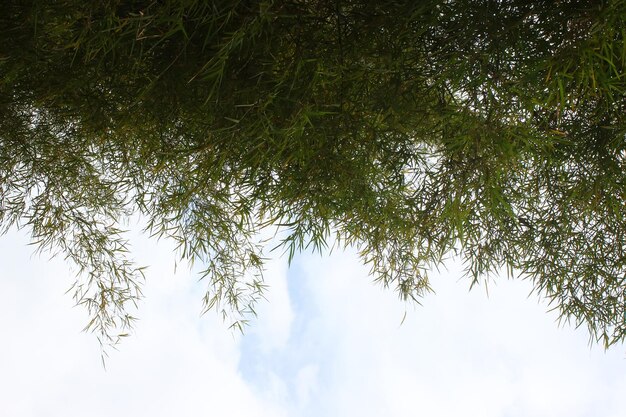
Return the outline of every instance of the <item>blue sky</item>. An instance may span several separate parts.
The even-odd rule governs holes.
[[[140,264],[150,264],[136,331],[108,359],[106,372],[101,366],[96,338],[81,331],[87,317],[64,292],[72,282],[71,271],[60,260],[34,256],[23,233],[12,232],[0,238],[3,261],[0,265],[0,330],[4,337],[0,347],[0,415],[20,417],[41,416],[274,416],[437,416],[570,417],[583,416],[624,417],[623,400],[626,390],[626,346],[617,346],[608,351],[588,345],[585,330],[558,326],[544,303],[532,294],[529,283],[501,278],[490,283],[488,297],[483,286],[468,292],[468,281],[461,279],[460,265],[451,261],[447,270],[431,276],[436,293],[425,297],[421,306],[402,304],[392,290],[385,290],[372,283],[353,253],[336,251],[330,256],[302,254],[287,269],[286,260],[272,259],[265,275],[269,284],[268,301],[259,306],[259,314],[243,336],[232,332],[215,314],[200,315],[203,285],[194,274],[179,266],[174,274],[174,256],[169,245],[137,238],[133,252]]]

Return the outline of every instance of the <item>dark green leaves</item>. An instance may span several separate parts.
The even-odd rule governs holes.
[[[156,2],[19,2],[8,4],[0,21],[0,181],[2,229],[17,225],[31,229],[36,245],[62,253],[80,267],[75,299],[89,308],[93,319],[88,326],[110,342],[131,323],[124,306],[140,297],[141,270],[125,259],[126,243],[118,225],[134,213],[148,218],[147,233],[175,240],[181,258],[200,263],[208,290],[204,309],[217,308],[239,328],[263,293],[261,230],[278,226],[288,258],[305,249],[324,251],[330,241],[356,246],[380,283],[397,288],[402,298],[417,298],[429,289],[426,271],[454,253],[463,256],[473,283],[502,270],[528,278],[568,318],[588,325],[594,338],[608,345],[626,337],[624,276],[626,100],[624,79],[626,10],[625,2],[429,1],[295,1],[241,2],[184,0]]]

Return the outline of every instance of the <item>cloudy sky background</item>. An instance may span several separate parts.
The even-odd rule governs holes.
[[[139,239],[132,250],[138,263],[150,265],[136,330],[108,359],[106,371],[102,368],[96,337],[81,332],[87,317],[65,292],[72,282],[71,271],[61,260],[35,256],[24,233],[12,232],[0,238],[0,415],[14,417],[47,416],[164,416],[297,416],[309,417],[356,416],[573,417],[582,416],[623,417],[626,394],[626,345],[617,346],[606,352],[600,347],[589,347],[586,330],[557,326],[555,313],[546,313],[547,305],[530,292],[530,283],[501,278],[490,284],[488,297],[484,287],[468,291],[468,281],[461,279],[461,266],[451,261],[447,270],[431,276],[435,293],[424,298],[422,306],[404,305],[392,290],[385,290],[374,284],[353,253],[336,251],[329,256],[305,254],[297,256],[289,269],[285,259],[271,260],[267,268],[268,301],[258,308],[259,316],[242,336],[233,332],[214,314],[200,315],[204,284],[185,268],[175,268],[171,245]]]

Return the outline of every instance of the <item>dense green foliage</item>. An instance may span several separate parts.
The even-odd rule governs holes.
[[[136,213],[148,219],[147,233],[176,240],[182,258],[202,263],[208,286],[205,307],[233,313],[238,326],[262,294],[263,245],[258,232],[278,227],[290,257],[308,247],[323,251],[329,238],[341,245],[355,245],[382,285],[397,287],[403,298],[417,298],[428,290],[427,270],[451,255],[461,255],[474,282],[500,270],[527,279],[559,309],[563,317],[588,326],[594,339],[608,345],[626,337],[626,42],[626,1],[429,0],[143,1],[4,1],[0,21],[0,226],[27,227],[39,248],[58,252],[80,266],[75,297],[91,311],[90,327],[109,343],[132,321],[126,306],[140,298],[141,269],[129,262],[121,223]]]

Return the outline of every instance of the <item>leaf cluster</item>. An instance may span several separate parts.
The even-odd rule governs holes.
[[[126,258],[127,243],[118,225],[135,213],[148,219],[147,233],[177,241],[181,258],[201,263],[208,286],[205,309],[217,307],[239,327],[263,293],[261,230],[278,227],[290,259],[303,249],[326,250],[329,241],[358,247],[362,258],[382,285],[396,287],[403,298],[417,299],[429,290],[427,271],[452,255],[462,255],[474,284],[501,268],[533,281],[536,290],[550,298],[563,317],[588,326],[593,337],[607,346],[626,337],[625,234],[625,117],[626,3],[622,1],[427,0],[418,2],[394,0],[158,1],[49,2],[34,0],[8,3],[0,19],[0,225],[28,227],[38,248],[57,250],[80,267],[75,299],[89,308],[92,319],[88,327],[109,341],[130,323],[126,305],[140,298],[141,271]]]

